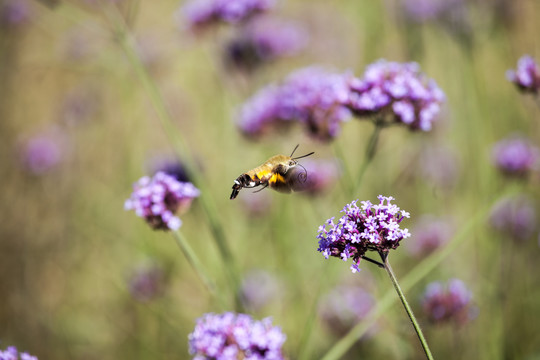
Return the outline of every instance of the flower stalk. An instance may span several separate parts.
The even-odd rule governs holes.
[[[384,265],[384,268],[388,274],[397,293],[399,298],[403,305],[419,339],[426,356],[427,360],[434,360],[430,350],[427,342],[420,327],[412,310],[399,284],[390,264],[388,260],[388,253],[383,252],[379,252]]]

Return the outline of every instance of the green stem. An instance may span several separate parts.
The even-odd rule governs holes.
[[[383,127],[383,123],[379,120],[375,120],[374,123],[375,126],[372,134],[368,141],[366,148],[364,160],[360,168],[357,178],[356,183],[351,188],[351,196],[354,197],[356,193],[359,189],[361,185],[366,171],[369,165],[372,161],[375,155],[378,141],[380,133]]]
[[[177,244],[192,267],[198,276],[210,293],[214,296],[216,296],[216,288],[215,284],[207,275],[203,268],[202,264],[189,244],[186,239],[180,231],[172,231],[173,235]]]
[[[235,303],[237,310],[241,310],[242,305],[238,294],[238,290],[240,283],[239,276],[222,226],[217,215],[217,209],[210,196],[210,192],[202,177],[196,169],[191,152],[185,142],[179,131],[175,126],[172,118],[156,84],[151,78],[137,53],[135,42],[125,22],[122,18],[120,14],[116,13],[114,24],[117,25],[117,33],[120,44],[136,76],[141,83],[149,98],[165,133],[169,139],[170,144],[174,147],[175,151],[182,160],[190,178],[201,191],[200,202],[210,227],[213,236],[225,265],[226,272],[232,285],[235,296]]]
[[[434,360],[430,350],[427,342],[420,327],[412,310],[400,286],[389,262],[387,254],[380,252],[381,259],[383,260],[385,270],[386,270],[399,297],[416,332],[426,356],[427,359]]]

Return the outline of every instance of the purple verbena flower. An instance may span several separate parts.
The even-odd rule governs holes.
[[[182,15],[189,24],[191,29],[201,28],[222,22],[232,24],[237,24],[247,20],[254,15],[265,12],[273,8],[275,4],[275,0],[191,0],[181,8]]]
[[[66,141],[63,134],[55,128],[52,128],[39,133],[21,142],[19,146],[19,153],[20,161],[24,169],[35,175],[41,175],[55,168],[64,158],[64,154],[66,146]]]
[[[442,16],[451,11],[464,5],[464,0],[407,0],[403,2],[403,7],[407,15],[413,20],[418,22],[422,22],[435,19]]]
[[[297,53],[307,45],[307,33],[301,28],[295,24],[268,17],[256,18],[241,29],[240,34],[230,41],[226,46],[225,57],[225,61],[230,67],[242,70],[252,70],[263,64],[274,60],[281,57],[290,56]]]
[[[175,214],[185,211],[190,205],[193,199],[199,196],[200,192],[192,183],[186,182],[179,182],[173,177],[162,172],[158,172],[151,178],[147,176],[143,177],[133,185],[134,190],[130,198],[126,201],[124,206],[125,210],[134,210],[137,216],[144,218],[152,228],[164,230],[176,230],[180,227],[182,222]]]
[[[497,168],[506,175],[518,177],[523,177],[529,174],[537,165],[540,154],[539,149],[531,144],[526,138],[515,136],[504,139],[495,144],[492,151],[493,161]]]
[[[20,353],[18,351],[15,346],[8,346],[4,351],[0,350],[0,360],[37,360],[39,359],[35,356],[29,355],[30,354],[24,352]]]
[[[448,241],[453,232],[451,224],[446,221],[430,215],[424,215],[418,221],[413,230],[415,234],[415,238],[407,243],[409,251],[416,256],[424,256],[429,254],[436,250]]]
[[[525,240],[531,237],[537,226],[537,221],[536,210],[532,201],[525,196],[515,196],[501,199],[492,207],[490,215],[490,223],[495,229],[502,232],[515,240]]]
[[[341,258],[344,262],[351,258],[353,262],[351,269],[353,273],[359,271],[359,262],[368,250],[376,251],[382,254],[387,254],[390,249],[394,249],[398,247],[402,239],[410,237],[409,229],[401,229],[400,224],[403,219],[409,217],[409,213],[390,203],[395,198],[378,195],[379,204],[373,204],[369,201],[362,201],[359,208],[356,200],[345,206],[341,212],[345,214],[334,224],[334,218],[330,218],[325,224],[320,226],[318,232],[319,246],[318,250],[327,258],[331,256]]]
[[[509,70],[506,72],[506,76],[509,81],[514,83],[520,91],[536,94],[540,88],[540,69],[534,58],[528,55],[523,55],[518,61],[516,70]]]
[[[254,270],[250,272],[243,278],[240,291],[244,305],[249,309],[253,311],[257,311],[281,295],[282,289],[282,285],[278,279],[272,274],[263,270]]]
[[[139,302],[148,302],[162,295],[164,291],[165,283],[165,275],[162,268],[155,264],[143,264],[136,267],[130,277],[129,282],[129,290],[132,297]]]
[[[319,307],[319,312],[326,325],[335,333],[339,336],[343,336],[353,327],[359,322],[365,319],[375,306],[375,299],[366,289],[360,286],[352,286],[340,285],[324,296]]]
[[[189,350],[194,360],[211,360],[215,359],[230,360],[244,359],[261,360],[278,360],[285,359],[281,349],[286,337],[279,328],[272,325],[271,319],[267,318],[260,321],[253,320],[249,315],[227,312],[222,314],[209,313],[198,319],[194,330],[189,336]]]
[[[475,316],[471,304],[472,295],[470,291],[466,286],[463,281],[456,279],[450,279],[446,285],[440,282],[435,282],[428,284],[422,299],[422,305],[425,313],[429,320],[434,323],[446,323],[452,321],[460,324],[464,324],[469,321]]]
[[[433,79],[429,79],[421,72],[418,63],[405,63],[389,62],[385,60],[379,60],[366,68],[363,78],[355,78],[350,81],[351,90],[349,104],[351,110],[358,116],[380,116],[390,122],[402,123],[415,130],[430,131],[432,125],[440,111],[441,105],[445,100],[445,95]]]
[[[28,22],[32,18],[33,14],[28,0],[8,0],[0,3],[0,25],[7,27],[12,27],[24,24]]]
[[[349,97],[349,89],[347,83],[348,75],[332,73],[317,67],[308,67],[297,71],[288,76],[281,85],[271,85],[261,90],[252,98],[245,103],[241,109],[239,127],[244,134],[250,137],[256,138],[261,136],[271,129],[296,121],[300,122],[311,136],[320,140],[330,140],[337,136],[341,129],[341,123],[349,119],[350,113],[345,104]]]

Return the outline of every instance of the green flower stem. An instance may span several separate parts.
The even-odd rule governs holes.
[[[426,257],[420,262],[402,279],[401,284],[402,290],[407,291],[429,274],[448,256],[454,252],[466,239],[470,239],[470,234],[479,224],[484,223],[489,210],[494,203],[504,197],[508,196],[513,191],[510,191],[498,197],[493,201],[489,202],[465,223],[461,229],[446,246]],[[342,357],[356,342],[375,322],[378,318],[388,311],[391,305],[395,302],[396,298],[392,290],[385,293],[379,301],[377,301],[377,305],[370,315],[364,321],[360,322],[338,341],[334,345],[320,360],[336,360]]]
[[[204,269],[199,259],[191,247],[186,239],[180,231],[172,231],[173,235],[177,244],[192,267],[212,296],[217,297],[217,291],[215,283],[209,278]]]
[[[389,262],[387,254],[380,253],[381,257],[383,261],[385,270],[386,270],[399,297],[416,332],[426,356],[427,359],[434,360],[430,350],[427,342],[420,327],[412,310],[400,286]]]
[[[165,133],[168,137],[171,144],[181,159],[190,177],[198,188],[201,190],[200,202],[210,227],[213,236],[225,265],[226,272],[231,283],[235,297],[235,304],[238,311],[242,306],[238,293],[238,289],[240,284],[239,276],[221,223],[217,215],[217,209],[215,204],[211,199],[209,190],[196,168],[193,161],[193,157],[181,134],[175,126],[167,107],[155,83],[151,78],[137,53],[134,39],[120,14],[113,11],[114,19],[114,23],[117,27],[116,31],[118,36],[119,42],[136,76],[141,83],[149,98]]]
[[[364,160],[360,168],[356,181],[352,186],[350,190],[351,194],[350,194],[353,198],[359,189],[361,185],[366,171],[369,165],[372,161],[375,155],[378,141],[380,133],[383,127],[383,122],[379,120],[374,120],[374,129],[372,134],[368,141],[366,148]]]

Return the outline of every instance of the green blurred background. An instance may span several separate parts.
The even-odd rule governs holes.
[[[205,183],[206,196],[214,202],[239,275],[258,268],[270,272],[280,280],[280,295],[251,314],[258,319],[269,316],[287,335],[285,350],[290,358],[320,359],[339,339],[313,312],[320,296],[339,284],[354,282],[367,284],[376,301],[393,287],[383,271],[363,262],[360,274],[350,274],[349,265],[335,259],[325,260],[317,250],[316,228],[353,199],[376,201],[377,194],[394,195],[396,204],[412,214],[404,225],[412,229],[420,214],[431,214],[451,221],[456,234],[468,227],[455,248],[406,292],[420,319],[436,359],[540,359],[540,290],[538,227],[532,237],[517,243],[490,228],[487,217],[491,204],[509,192],[524,193],[539,205],[538,172],[524,182],[504,179],[491,164],[491,145],[515,132],[528,135],[536,145],[540,145],[540,111],[532,96],[521,95],[504,75],[524,53],[540,56],[540,3],[526,0],[467,1],[462,18],[420,23],[408,22],[398,1],[281,1],[275,12],[305,27],[311,40],[299,56],[282,59],[248,75],[227,71],[220,58],[221,46],[231,30],[227,26],[198,37],[185,31],[175,16],[180,2],[123,0],[116,2],[61,1],[57,3],[27,2],[31,13],[25,23],[3,25],[0,38],[1,193],[0,260],[0,349],[12,344],[43,359],[189,359],[187,337],[202,313],[234,310],[232,290],[199,200],[182,219],[182,231],[229,303],[226,309],[208,294],[168,233],[151,230],[142,219],[122,209],[135,181],[150,172],[152,157],[174,157],[174,147],[159,120],[147,88],[141,83],[116,31],[118,18],[124,19],[137,44],[141,63],[171,114],[176,132],[188,145]],[[412,133],[401,127],[385,128],[359,193],[350,199],[338,181],[321,196],[284,195],[266,190],[257,194],[244,190],[236,201],[229,201],[231,183],[239,175],[276,153],[289,153],[298,142],[302,153],[314,151],[320,159],[336,157],[356,175],[373,125],[352,119],[332,144],[314,142],[299,130],[255,142],[245,140],[235,126],[238,107],[258,89],[300,67],[319,64],[361,76],[365,66],[380,58],[396,61],[415,61],[446,92],[447,102],[440,120],[430,133]],[[376,334],[355,344],[342,359],[370,358],[419,359],[423,353],[400,304],[396,301],[377,321]],[[472,291],[477,317],[465,325],[432,325],[423,318],[420,299],[427,283],[456,277],[462,279]],[[41,132],[54,132],[62,145],[62,158],[57,166],[38,176],[21,167],[21,143]],[[138,265],[156,262],[164,271],[163,293],[152,301],[139,302],[130,295],[129,278]],[[427,180],[421,173],[422,158],[442,146],[456,156],[457,176],[449,186]],[[399,279],[423,263],[401,247],[390,256]],[[253,216],[247,202],[256,196],[263,199],[264,214]]]

